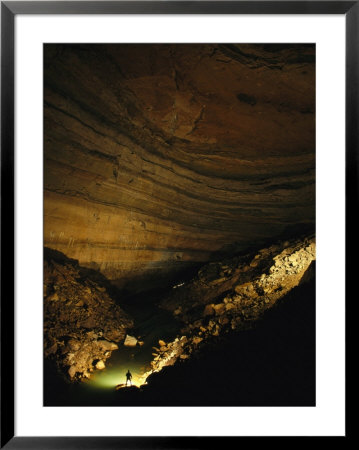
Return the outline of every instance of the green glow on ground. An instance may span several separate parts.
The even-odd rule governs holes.
[[[117,385],[126,383],[126,374],[128,369],[130,369],[132,376],[132,386],[140,386],[145,383],[142,378],[140,373],[136,373],[136,370],[129,367],[119,369],[113,368],[105,369],[92,375],[91,379],[88,383],[93,386],[108,389],[114,389]],[[130,386],[130,384],[127,385]]]

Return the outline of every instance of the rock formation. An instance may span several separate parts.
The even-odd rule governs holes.
[[[263,316],[264,312],[275,305],[278,300],[282,298],[302,282],[308,280],[312,275],[311,268],[315,260],[315,238],[310,236],[299,240],[281,242],[275,245],[262,249],[257,253],[234,258],[204,266],[193,280],[175,290],[173,294],[163,301],[162,306],[171,310],[184,324],[181,334],[171,343],[160,342],[160,348],[155,348],[154,358],[151,364],[152,369],[144,375],[143,380],[152,373],[174,364],[179,360],[188,359],[200,346],[205,345],[215,337],[232,330],[241,330],[246,328]]]
[[[45,247],[44,282],[44,355],[55,362],[60,371],[71,381],[89,378],[93,370],[102,370],[98,377],[107,375],[106,362],[121,343],[130,351],[151,349],[152,345],[134,327],[133,321],[118,304],[126,293],[131,306],[137,307],[138,292],[160,286],[162,295],[166,288],[173,287],[160,306],[171,312],[180,325],[159,341],[154,351],[149,374],[187,360],[200,349],[222,336],[250,327],[291,290],[309,276],[315,257],[315,46],[307,44],[98,44],[45,44],[44,49],[44,243]],[[144,296],[151,309],[156,301],[152,295]],[[167,319],[172,314],[162,310]]]
[[[67,45],[49,44],[44,46],[44,239],[45,245],[79,261],[80,265],[98,270],[117,285],[140,290],[152,284],[168,282],[184,269],[204,265],[219,251],[229,254],[285,234],[294,236],[298,231],[313,230],[315,211],[315,47],[311,45],[223,45],[208,44],[182,45]]]
[[[57,253],[46,250],[45,254],[44,269],[44,357],[53,359],[60,370],[71,380],[87,379],[95,369],[101,370],[105,368],[105,363],[113,351],[118,349],[118,343],[124,340],[128,328],[132,327],[133,323],[126,313],[120,308],[108,294],[105,287],[97,282],[92,280],[89,274],[84,275],[76,262],[62,257]]]

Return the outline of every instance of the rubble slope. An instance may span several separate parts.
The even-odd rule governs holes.
[[[60,257],[58,253],[45,250],[44,271],[44,357],[53,359],[61,371],[72,381],[90,377],[91,371],[104,369],[106,360],[111,356],[112,351],[118,349],[118,343],[124,340],[127,330],[133,326],[133,322],[130,318],[115,302],[108,293],[105,286],[97,281],[92,280],[88,273],[84,276],[76,261]]]

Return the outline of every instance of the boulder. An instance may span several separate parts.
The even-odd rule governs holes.
[[[226,311],[229,311],[235,308],[235,305],[232,303],[226,303],[225,307]]]
[[[105,368],[105,364],[104,361],[101,360],[96,363],[96,368],[99,370],[103,370]]]
[[[135,337],[128,335],[127,334],[124,342],[125,347],[126,346],[132,347],[136,346],[137,342],[137,339]]]
[[[215,313],[215,309],[214,309],[213,305],[208,304],[210,305],[206,305],[203,312],[203,316],[207,316],[212,315]]]
[[[59,296],[57,292],[53,293],[53,294],[48,296],[47,299],[49,301],[57,301],[59,300]]]
[[[108,340],[117,342],[123,339],[124,337],[124,332],[123,330],[119,330],[114,329],[104,332],[103,336]]]
[[[214,286],[218,284],[222,283],[226,281],[226,278],[225,277],[221,277],[223,278],[216,279],[212,281],[209,282],[209,285]]]
[[[118,347],[115,343],[104,340],[100,340],[98,341],[97,341],[101,349],[106,351],[110,351],[118,349]]]
[[[74,339],[72,339],[68,342],[68,346],[71,351],[75,351],[79,350],[81,346],[81,342]]]
[[[224,313],[225,311],[225,304],[222,303],[214,305],[214,307],[216,315],[220,315]]]
[[[45,353],[45,357],[47,357],[52,354],[55,354],[57,351],[58,347],[56,341],[52,346],[46,349],[45,350],[44,355]]]

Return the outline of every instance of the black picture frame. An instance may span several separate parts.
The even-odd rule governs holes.
[[[350,263],[350,255],[354,252],[353,245],[356,241],[353,221],[349,220],[349,211],[358,203],[358,161],[359,139],[358,127],[359,93],[359,1],[337,1],[332,1],[1,1],[1,219],[1,417],[1,448],[12,449],[73,449],[86,448],[90,449],[145,448],[201,448],[220,445],[230,446],[237,445],[237,438],[229,437],[53,437],[35,437],[15,436],[14,431],[15,414],[14,370],[14,202],[14,23],[16,15],[21,14],[303,14],[336,14],[345,15],[346,23],[346,293],[351,289],[349,285],[355,278],[355,265]]]

